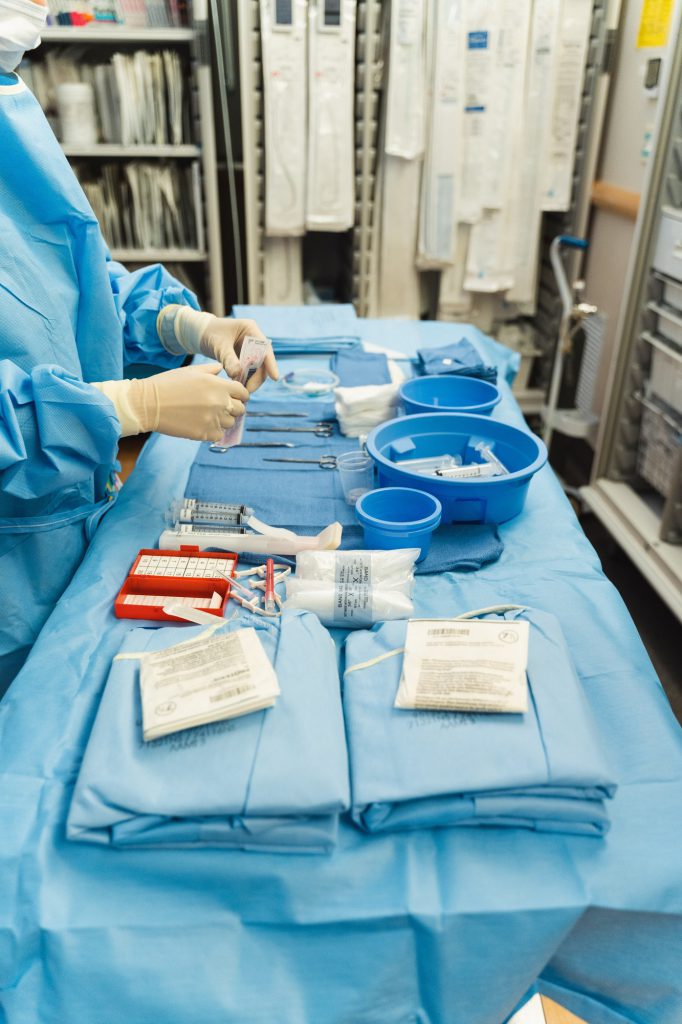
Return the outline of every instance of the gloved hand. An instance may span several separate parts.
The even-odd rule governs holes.
[[[234,424],[235,418],[244,414],[249,395],[245,387],[237,382],[217,377],[223,368],[218,364],[201,364],[162,372],[148,378],[105,382],[93,384],[114,404],[121,426],[121,436],[156,430],[167,435],[205,441],[219,441],[225,430]]]
[[[157,330],[163,346],[173,354],[201,354],[221,362],[228,375],[234,379],[238,379],[242,371],[239,361],[239,356],[243,339],[248,336],[260,338],[266,337],[253,320],[245,319],[219,318],[205,312],[198,312],[190,307],[171,304],[161,310],[157,319]],[[263,383],[267,376],[274,380],[279,379],[275,354],[270,350],[261,367],[252,375],[247,384],[248,392],[253,392]]]

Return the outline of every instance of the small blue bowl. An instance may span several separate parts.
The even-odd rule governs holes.
[[[441,375],[433,375],[409,379],[402,384],[399,392],[407,415],[438,412],[462,412],[488,416],[501,399],[500,391],[494,384],[477,378],[463,376]]]
[[[418,563],[425,558],[431,542],[431,533],[440,525],[442,510],[441,503],[436,497],[421,490],[401,487],[386,487],[363,494],[358,500],[355,507],[356,517],[364,529],[366,547],[372,549],[420,548]]]

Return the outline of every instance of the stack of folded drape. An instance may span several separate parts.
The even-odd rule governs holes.
[[[399,384],[390,384],[347,387],[337,387],[334,392],[335,402],[335,411],[341,433],[347,437],[359,437],[367,434],[376,426],[399,415]]]
[[[361,341],[356,315],[352,304],[322,304],[315,306],[281,306],[235,305],[232,312],[235,317],[255,319],[261,331],[271,339],[274,352],[278,355],[305,353],[332,353],[355,347]]]
[[[527,675],[530,692],[529,709],[525,714],[485,714],[397,710],[393,705],[401,673],[406,622],[387,622],[375,632],[356,632],[347,639],[344,704],[351,768],[352,818],[369,832],[428,827],[494,825],[601,836],[610,826],[605,803],[616,787],[600,746],[599,738],[557,620],[549,614],[529,609],[522,614],[531,624]]]
[[[485,363],[477,350],[471,342],[463,338],[457,342],[436,348],[424,348],[417,351],[421,373],[425,375],[444,374],[470,376],[486,380],[495,383],[497,379],[497,367]]]
[[[67,820],[68,838],[118,846],[175,847],[214,846],[287,852],[326,852],[335,845],[339,813],[349,807],[348,765],[334,643],[315,615],[305,612],[288,612],[274,622],[243,615],[224,624],[225,632],[253,626],[276,670],[281,692],[274,708],[176,733],[147,744],[142,740],[138,659],[128,657],[114,660],[80,770]],[[160,650],[199,635],[203,627],[136,629],[129,633],[121,653],[130,654]]]

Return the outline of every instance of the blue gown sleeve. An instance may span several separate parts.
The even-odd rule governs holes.
[[[97,389],[55,365],[39,365],[27,373],[10,360],[0,360],[0,492],[24,500],[42,497],[88,480],[99,467],[114,465],[121,427],[113,404]]]
[[[107,264],[114,299],[123,330],[125,363],[147,363],[166,368],[173,368],[182,364],[184,357],[170,354],[162,345],[157,335],[156,324],[157,315],[164,306],[175,303],[200,309],[196,296],[175,278],[159,263],[131,272],[115,261],[109,260]]]

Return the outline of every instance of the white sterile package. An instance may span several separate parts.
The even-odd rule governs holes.
[[[446,619],[421,619],[409,621],[407,629],[402,673],[394,707],[404,709],[471,712],[520,713],[527,711],[528,699],[527,673],[529,622],[521,620],[510,622]]]
[[[217,636],[204,635],[143,657],[141,661],[140,684],[144,741],[148,742],[170,733],[247,714],[273,706],[280,691],[276,675],[254,628],[245,628],[227,635]]]
[[[418,548],[387,551],[352,550],[346,551],[304,552],[297,556],[296,575],[286,580],[286,609],[306,609],[317,614],[323,624],[329,627],[362,628],[379,621],[409,618],[413,611],[412,594],[414,579],[413,567],[420,550]]]

